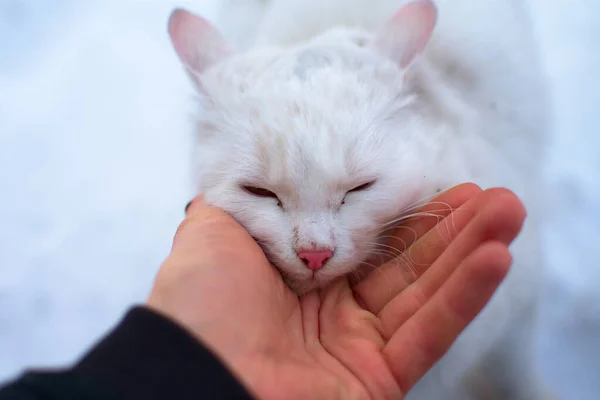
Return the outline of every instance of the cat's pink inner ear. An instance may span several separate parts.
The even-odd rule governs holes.
[[[409,66],[417,55],[421,53],[429,42],[437,21],[437,9],[432,0],[416,0],[400,8],[376,34],[375,38],[372,45],[376,50],[389,57],[398,63],[401,68],[405,68]]]
[[[168,31],[173,45],[177,54],[183,63],[192,75],[202,73],[205,69],[218,62],[228,57],[232,52],[230,45],[216,28],[206,20],[187,11],[182,9],[175,9],[170,16],[168,24]]]

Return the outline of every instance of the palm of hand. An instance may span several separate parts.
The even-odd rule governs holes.
[[[388,262],[361,282],[353,285],[346,279],[341,279],[320,292],[312,292],[299,298],[283,286],[276,300],[267,301],[278,310],[271,309],[261,345],[255,346],[261,354],[257,357],[248,357],[249,363],[241,369],[255,372],[247,383],[263,399],[400,399],[441,356],[464,327],[479,312],[507,271],[510,259],[506,246],[512,241],[520,229],[524,215],[517,199],[508,193],[491,202],[483,209],[478,205],[487,203],[496,193],[485,193],[479,198],[466,202],[477,188],[466,186],[427,205],[427,211],[437,213],[440,219],[414,221],[395,239],[400,243],[417,234],[418,238],[405,252],[408,256]],[[466,287],[474,292],[468,298],[454,299]],[[453,242],[460,233],[468,239]],[[474,274],[484,261],[486,269]],[[512,200],[514,207],[506,207]],[[439,209],[443,202],[447,207]]]
[[[159,309],[173,315],[216,352],[259,399],[401,399],[435,362],[442,356],[459,334],[488,301],[507,271],[510,261],[507,245],[517,236],[524,218],[524,211],[518,199],[510,192],[498,189],[482,192],[474,185],[461,185],[443,194],[423,208],[439,217],[413,220],[397,233],[394,245],[414,241],[401,257],[388,261],[360,282],[349,282],[345,277],[326,288],[299,298],[290,291],[274,268],[265,268],[266,259],[258,246],[239,246],[248,235],[239,227],[226,230],[228,240],[207,225],[201,230],[202,241],[190,234],[174,243],[174,251],[160,271],[167,275],[171,264],[178,265],[202,243],[205,265],[190,261],[188,270],[180,268],[172,280],[184,280],[190,291],[182,290],[181,285],[170,285],[179,292],[188,293],[185,298],[173,300],[173,289],[156,287],[148,303],[160,304]],[[222,254],[228,254],[226,265],[214,265]],[[212,218],[215,225],[232,223],[221,218]],[[170,292],[170,307],[159,295]]]

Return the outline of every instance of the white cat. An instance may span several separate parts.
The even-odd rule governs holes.
[[[229,32],[223,33],[204,19],[182,10],[173,11],[168,29],[175,48],[197,88],[199,104],[195,166],[200,190],[206,201],[232,214],[259,242],[293,289],[301,294],[352,271],[373,251],[383,224],[395,218],[407,205],[456,184],[470,180],[484,187],[505,186],[516,192],[528,207],[528,221],[513,247],[515,263],[508,277],[487,308],[463,334],[437,366],[413,389],[408,398],[429,400],[444,399],[542,399],[545,395],[534,373],[531,344],[540,260],[537,229],[542,208],[540,168],[546,135],[547,120],[543,74],[537,62],[535,43],[525,6],[519,0],[449,0],[433,3],[429,0],[282,0],[242,2],[251,8],[224,7]]]

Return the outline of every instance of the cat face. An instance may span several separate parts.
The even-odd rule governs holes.
[[[406,85],[406,72],[412,60],[425,44],[434,24],[420,25],[421,35],[412,32],[412,41],[395,32],[401,45],[386,40],[391,31],[372,36],[361,32],[342,30],[327,32],[306,45],[291,49],[263,49],[235,55],[225,41],[205,20],[177,10],[171,19],[170,30],[174,45],[198,88],[200,105],[196,166],[200,187],[206,202],[225,210],[238,220],[259,243],[293,289],[300,293],[322,286],[357,269],[377,248],[383,228],[408,206],[434,190],[439,183],[426,179],[432,168],[430,159],[441,150],[422,131],[435,132],[436,126],[418,112],[419,101]],[[211,38],[204,51],[200,51],[199,38]]]

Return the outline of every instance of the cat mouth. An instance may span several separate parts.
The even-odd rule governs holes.
[[[296,292],[299,290],[302,292],[318,288],[324,287],[335,278],[325,272],[326,267],[316,270],[311,270],[307,268],[303,268],[304,273],[292,272],[287,271],[291,268],[286,268],[285,263],[281,262],[268,248],[265,241],[251,235],[254,241],[259,245],[270,264],[274,266],[280,274],[282,278],[291,289]],[[292,270],[295,270],[292,265]]]

